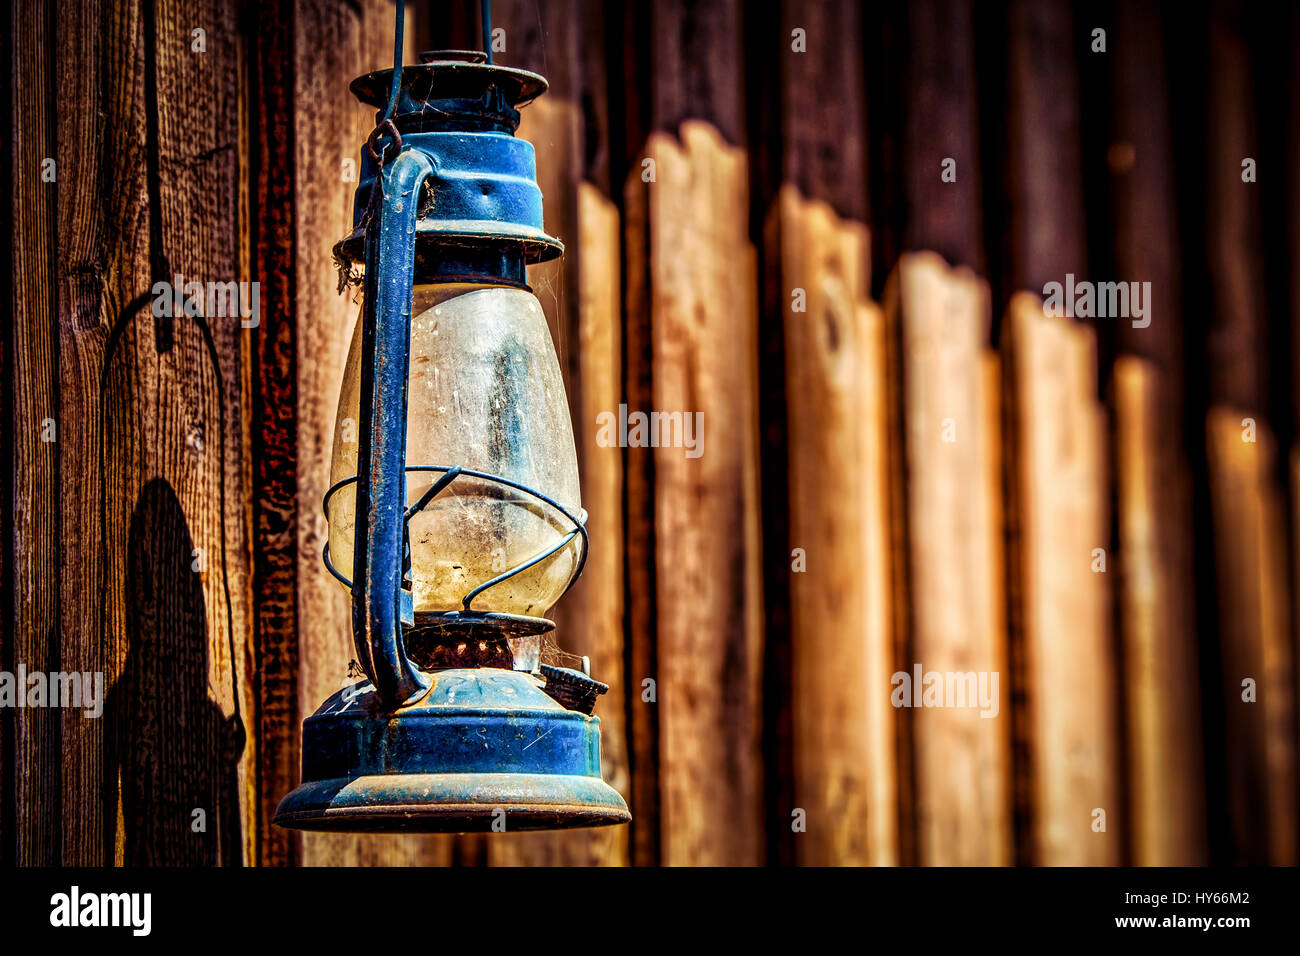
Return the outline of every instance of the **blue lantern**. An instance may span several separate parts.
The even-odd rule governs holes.
[[[364,262],[363,304],[340,395],[331,487],[324,502],[330,526],[326,565],[352,591],[354,648],[366,678],[334,694],[303,725],[302,784],[279,803],[277,825],[312,830],[419,831],[527,830],[614,824],[631,820],[626,803],[601,777],[599,720],[591,712],[605,687],[580,667],[559,666],[545,614],[580,574],[587,550],[573,433],[560,369],[543,312],[526,283],[526,265],[562,256],[562,243],[545,233],[532,144],[515,137],[520,108],[547,90],[541,75],[493,64],[485,53],[444,52],[424,55],[420,64],[363,75],[351,85],[360,100],[379,109],[379,124],[364,148],[353,234],[335,249],[346,268]]]

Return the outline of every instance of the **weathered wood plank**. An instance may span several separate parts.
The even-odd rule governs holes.
[[[1187,598],[1191,573],[1183,523],[1190,515],[1186,474],[1171,446],[1167,417],[1161,414],[1167,387],[1149,361],[1124,355],[1114,367],[1117,504],[1119,511],[1119,596],[1122,627],[1128,798],[1131,818],[1132,859],[1136,865],[1194,865],[1205,862],[1207,849],[1199,695],[1194,623]]]
[[[744,152],[743,33],[740,4],[732,0],[702,5],[673,0],[649,9],[648,36],[653,72],[649,99],[652,128],[643,156],[654,161],[654,178],[643,186],[647,195],[647,247],[652,387],[649,411],[704,417],[702,456],[687,459],[684,446],[653,449],[656,645],[660,846],[664,863],[760,863],[765,857],[762,807],[761,720],[762,600],[759,558],[757,427],[757,261],[749,240],[748,163]]]
[[[632,862],[642,867],[661,863],[659,720],[660,710],[656,691],[646,681],[657,681],[657,618],[654,519],[654,461],[649,449],[630,447],[624,452],[624,525],[627,665],[629,758],[631,770],[631,793],[626,795],[632,814]],[[649,193],[639,163],[628,175],[624,191],[623,215],[624,285],[624,397],[629,410],[650,410],[653,406],[653,375],[651,288],[649,257]]]
[[[900,345],[902,394],[900,399],[906,463],[910,654],[903,668],[914,682],[916,666],[947,681],[947,674],[962,675],[965,701],[942,700],[944,707],[907,710],[915,757],[918,862],[931,865],[1001,865],[1011,862],[1010,733],[1011,713],[1003,607],[999,388],[988,378],[997,361],[986,345],[990,313],[989,288],[968,269],[951,269],[935,252],[905,254],[887,291],[886,308]]]
[[[698,456],[688,458],[686,446],[654,448],[656,583],[658,602],[658,684],[664,863],[756,864],[763,860],[759,705],[762,631],[758,544],[756,380],[756,265],[747,234],[748,197],[745,153],[726,144],[711,125],[695,120],[682,125],[679,139],[656,132],[646,146],[658,178],[649,185],[649,253],[654,364],[653,410],[705,423],[696,435]]]
[[[1096,364],[1092,331],[1067,318],[1046,316],[1039,297],[1020,292],[1011,300],[1006,321],[1012,391],[1009,414],[1014,432],[1012,468],[1016,469],[1017,507],[1015,528],[1020,564],[1021,665],[1024,669],[1026,701],[1022,727],[1028,746],[1029,860],[1044,865],[1112,865],[1120,862],[1122,815],[1116,666],[1112,643],[1109,577],[1099,570],[1109,532],[1104,414],[1095,397]]]
[[[1113,49],[1114,142],[1109,152],[1114,218],[1114,280],[1150,283],[1146,321],[1118,320],[1117,338],[1124,353],[1113,369],[1115,428],[1118,586],[1125,683],[1125,717],[1131,860],[1136,865],[1193,865],[1206,862],[1208,855],[1193,561],[1190,467],[1181,426],[1186,405],[1183,368],[1184,334],[1176,195],[1163,36],[1157,5],[1136,3],[1117,6],[1114,34],[1125,39]]]
[[[990,697],[961,709],[922,709],[904,712],[913,765],[916,863],[936,865],[1011,863],[1010,733],[1012,714],[1004,608],[1000,407],[997,358],[988,348],[991,313],[989,288],[970,271],[984,269],[983,208],[972,4],[966,0],[925,0],[907,6],[904,92],[907,99],[900,163],[906,220],[902,227],[904,248],[886,304],[897,345],[898,423],[905,453],[902,496],[906,504],[907,605],[899,611],[906,648],[903,667],[914,680],[916,663],[924,673],[972,675]]]
[[[794,801],[803,818],[794,840],[796,862],[812,865],[897,863],[896,716],[888,700],[889,677],[895,670],[891,608],[888,518],[884,327],[879,311],[863,302],[870,286],[868,240],[864,225],[839,219],[825,203],[807,201],[789,184],[783,188],[768,225],[766,243],[785,294],[785,340],[789,449],[789,539],[792,549],[791,592]]]
[[[198,317],[137,315],[130,336],[106,359],[122,377],[147,369],[145,395],[136,395],[135,412],[113,426],[145,438],[142,469],[126,478],[117,534],[127,559],[121,590],[108,595],[127,607],[120,672],[110,702],[115,735],[111,750],[120,779],[123,862],[251,863],[256,745],[248,733],[253,707],[249,514],[247,337],[238,314]],[[214,0],[201,4],[158,2],[144,7],[146,117],[152,170],[150,231],[154,279],[203,283],[248,280],[247,197],[241,169],[241,50],[236,3]],[[105,460],[113,461],[115,447],[105,427]],[[201,809],[207,830],[196,832],[190,825]]]
[[[12,36],[24,38],[13,46],[12,106],[14,119],[12,204],[14,285],[12,302],[13,446],[13,564],[7,567],[13,594],[13,644],[5,649],[6,670],[25,665],[29,672],[59,668],[59,581],[61,548],[58,423],[59,417],[57,307],[57,184],[42,180],[43,162],[56,154],[56,118],[52,97],[56,81],[55,35],[52,12],[45,3],[25,2],[13,6]],[[57,865],[61,860],[60,713],[50,708],[16,708],[5,720],[13,730],[12,769],[14,811],[13,860],[18,865]]]
[[[550,92],[523,111],[518,135],[535,144],[546,228],[567,243],[564,259],[531,267],[529,279],[547,316],[565,378],[578,449],[584,508],[588,511],[591,550],[583,578],[553,610],[561,649],[591,658],[593,674],[612,688],[599,702],[605,777],[625,792],[629,783],[624,728],[622,609],[622,451],[596,445],[597,417],[602,411],[616,414],[621,397],[621,337],[619,333],[619,241],[617,212],[595,187],[585,183],[586,157],[607,138],[607,130],[584,123],[584,99],[602,91],[588,88],[593,70],[603,83],[603,45],[584,50],[581,32],[603,23],[603,10],[596,4],[567,0],[539,7],[527,2],[500,3],[493,8],[493,26],[505,29],[506,51],[496,54],[496,61],[544,73],[550,82]],[[495,865],[627,864],[629,829],[620,827],[593,832],[493,836],[488,843],[488,859]]]
[[[65,541],[60,582],[60,623],[64,669],[105,673],[106,687],[111,687],[120,662],[107,626],[108,572],[104,521],[110,486],[103,464],[108,454],[118,459],[124,479],[141,461],[114,449],[107,454],[101,442],[104,411],[122,401],[134,402],[131,391],[101,399],[101,378],[110,331],[148,301],[151,275],[144,82],[146,53],[141,7],[134,3],[109,10],[92,2],[75,6],[58,20],[60,98],[69,103],[86,96],[101,104],[100,110],[64,109],[59,114],[59,165],[63,186],[59,208],[59,328],[61,468],[78,477],[77,493],[62,495],[62,531]],[[114,859],[112,805],[105,806],[103,768],[105,721],[65,720],[62,803],[63,860],[66,864],[101,865]],[[120,590],[110,601],[119,620],[124,609]],[[116,171],[106,186],[100,171],[105,168]],[[108,792],[117,791],[116,781],[109,781]]]
[[[299,761],[298,656],[298,597],[297,366],[295,188],[296,135],[294,105],[294,14],[291,2],[278,2],[260,7],[259,29],[253,34],[250,52],[250,97],[254,126],[251,147],[252,206],[250,224],[254,274],[261,285],[262,323],[253,334],[252,364],[253,416],[250,453],[253,461],[253,508],[256,675],[256,732],[258,745],[256,858],[259,865],[286,865],[296,862],[301,843],[293,832],[271,825],[279,799],[297,783]]]
[[[1265,425],[1257,423],[1250,438],[1243,411],[1216,406],[1207,420],[1207,450],[1214,507],[1215,562],[1220,604],[1222,694],[1225,700],[1229,774],[1228,801],[1235,862],[1259,865],[1293,865],[1295,861],[1295,740],[1293,722],[1295,701],[1286,588],[1282,505],[1276,488],[1275,441]]]

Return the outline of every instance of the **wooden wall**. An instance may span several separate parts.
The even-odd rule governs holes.
[[[464,837],[306,835],[271,828],[274,805],[298,781],[298,725],[349,673],[348,598],[319,561],[337,389],[358,303],[337,293],[331,245],[350,228],[356,161],[373,119],[345,90],[353,76],[392,64],[391,0],[16,0],[4,38],[12,316],[0,340],[0,435],[14,453],[0,516],[0,671],[102,671],[108,693],[101,719],[52,708],[0,708],[0,861],[21,864],[1049,864],[1294,863],[1297,857],[1297,546],[1300,191],[1293,182],[1300,89],[1300,15],[1294,7],[941,0],[868,8],[847,0],[600,2],[596,0],[497,0],[498,62],[544,72],[552,91],[525,111],[520,134],[535,143],[548,229],[567,243],[565,259],[532,271],[568,384],[593,547],[584,579],[555,611],[559,641],[612,687],[600,703],[606,778],[630,800],[633,824],[604,831]],[[154,315],[152,285],[176,275],[201,282],[258,281],[260,323]],[[1044,314],[1043,285],[1077,280],[1151,282],[1150,323]],[[600,446],[597,415],[627,409],[704,414],[704,451]],[[996,711],[900,706],[896,675],[917,669],[997,678]],[[476,2],[408,3],[407,61],[421,49],[479,47]]]

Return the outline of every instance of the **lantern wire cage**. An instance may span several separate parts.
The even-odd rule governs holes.
[[[421,512],[440,494],[461,477],[496,484],[525,494],[547,505],[567,521],[572,528],[564,532],[556,544],[475,586],[462,596],[460,611],[424,612],[421,617],[432,622],[467,623],[474,621],[513,623],[517,632],[541,633],[553,630],[554,624],[542,618],[474,611],[472,602],[486,591],[551,558],[565,549],[577,538],[581,541],[578,557],[569,579],[556,601],[566,595],[581,575],[586,564],[589,547],[589,535],[585,525],[585,510],[575,515],[554,499],[524,484],[498,475],[452,466],[406,465],[406,473],[441,473],[440,477],[407,508],[403,516],[404,532],[403,576],[408,576],[410,569],[409,524],[412,518]],[[329,505],[334,494],[357,481],[357,475],[352,475],[337,482],[326,491],[322,503],[327,521],[330,516]],[[322,551],[323,561],[330,574],[352,591],[354,584],[333,565],[328,541]],[[554,651],[566,657],[576,657],[552,647]]]

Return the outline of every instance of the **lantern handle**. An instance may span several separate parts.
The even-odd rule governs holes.
[[[376,218],[367,225],[365,239],[366,261],[361,356],[360,442],[357,475],[353,602],[353,635],[358,659],[383,703],[391,711],[416,700],[429,690],[428,680],[411,664],[404,650],[400,623],[412,612],[412,595],[402,587],[406,496],[405,455],[414,259],[419,191],[435,170],[432,158],[421,150],[406,149],[378,173],[383,195],[375,208]]]

